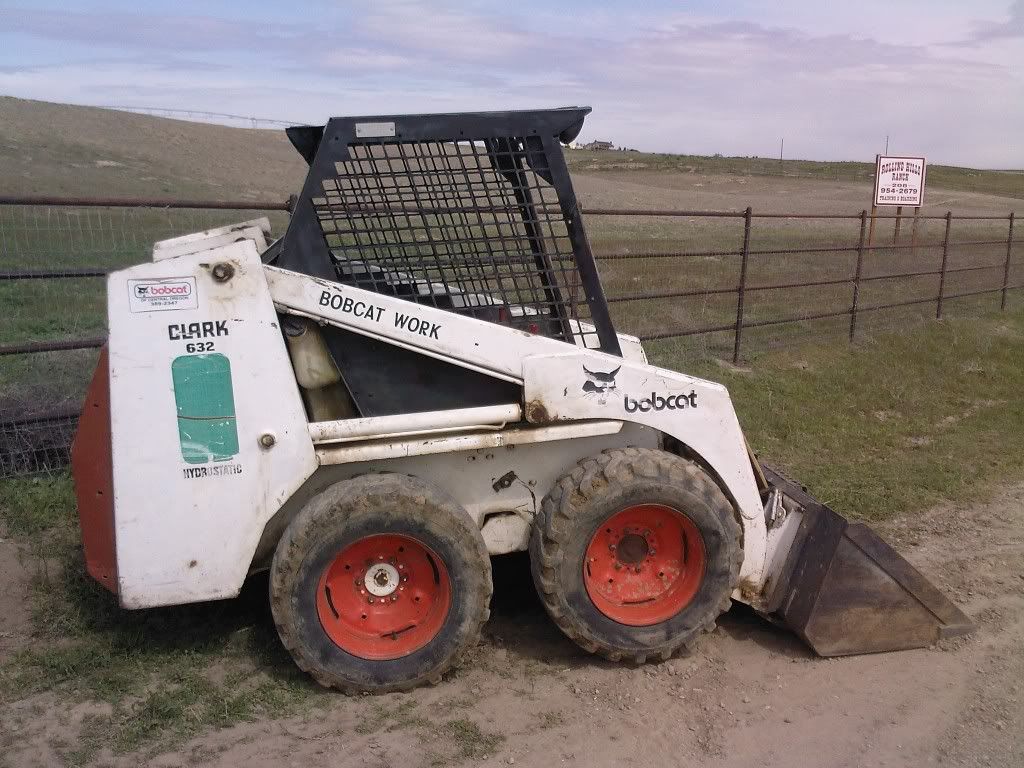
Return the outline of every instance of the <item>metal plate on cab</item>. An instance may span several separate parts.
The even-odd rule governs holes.
[[[395,137],[396,133],[395,122],[367,122],[365,123],[355,123],[355,134],[357,138]]]

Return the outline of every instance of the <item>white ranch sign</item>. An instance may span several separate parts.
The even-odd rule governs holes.
[[[883,205],[912,206],[922,206],[926,169],[925,157],[904,157],[878,156],[876,162],[874,205],[879,206]]]

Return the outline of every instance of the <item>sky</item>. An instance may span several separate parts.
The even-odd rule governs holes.
[[[397,0],[343,1],[101,0],[0,0],[0,94],[60,102],[202,110],[320,124],[328,117],[585,105],[593,108],[580,139],[602,139],[647,151],[705,154],[777,156],[784,136],[786,157],[825,160],[872,160],[888,138],[890,154],[926,155],[930,162],[989,168],[1024,168],[1024,0],[862,0],[856,3],[824,3],[819,0],[636,2],[601,0]]]

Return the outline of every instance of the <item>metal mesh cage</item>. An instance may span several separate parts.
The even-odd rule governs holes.
[[[337,176],[323,180],[324,197],[313,200],[317,216],[336,265],[338,281],[570,341],[596,333],[592,325],[578,323],[590,314],[555,189],[542,176],[550,173],[546,165],[531,168],[526,165],[526,152],[520,141],[380,142],[349,144],[350,160],[337,163]]]
[[[530,113],[478,113],[443,116],[405,116],[390,122],[359,123],[356,118],[335,118],[323,129],[292,129],[308,133],[291,139],[312,165],[285,244],[283,265],[349,284],[588,347],[619,352],[558,140],[557,121],[576,120],[580,125],[587,110],[554,110]],[[391,135],[360,136],[360,126],[398,125]]]

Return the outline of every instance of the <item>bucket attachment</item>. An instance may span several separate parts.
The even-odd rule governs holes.
[[[762,466],[767,481],[800,507],[803,516],[788,558],[768,601],[766,613],[798,634],[820,656],[836,656],[926,647],[943,638],[968,634],[975,629],[970,619],[920,573],[866,525],[847,522],[842,516],[809,495],[804,489],[768,467]]]

